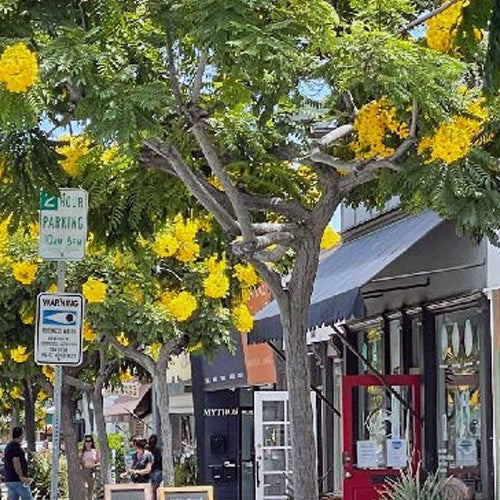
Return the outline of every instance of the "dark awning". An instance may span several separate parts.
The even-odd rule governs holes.
[[[191,355],[191,361],[193,376],[193,385],[197,377],[196,383],[201,383],[206,391],[212,391],[226,389],[232,389],[240,387],[245,387],[247,383],[246,370],[242,344],[241,335],[233,329],[232,334],[234,345],[234,353],[229,352],[226,348],[220,348],[210,360],[203,355],[195,356]]]
[[[322,258],[319,265],[312,295],[307,322],[307,329],[326,324],[331,324],[337,321],[354,317],[364,317],[365,309],[361,288],[379,273],[440,223],[441,219],[434,212],[426,211],[421,214],[404,218],[375,230],[338,247]],[[258,343],[282,339],[282,328],[277,303],[273,301],[260,311],[254,318],[254,328],[248,336],[249,343]]]

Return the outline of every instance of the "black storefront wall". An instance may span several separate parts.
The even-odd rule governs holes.
[[[246,387],[246,377],[243,354],[239,334],[235,334],[236,349],[234,355],[222,350],[210,362],[202,356],[192,356],[191,358],[198,467],[198,478],[199,484],[213,485],[216,500],[254,500],[253,421],[253,389]]]

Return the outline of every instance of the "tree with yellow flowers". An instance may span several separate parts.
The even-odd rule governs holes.
[[[50,0],[33,5],[21,0],[11,1],[0,23],[3,44],[0,68],[0,123],[2,166],[0,204],[20,207],[18,219],[35,206],[32,187],[80,184],[95,193],[91,212],[97,240],[110,242],[156,235],[162,258],[171,260],[166,269],[172,280],[164,295],[150,305],[157,316],[187,324],[202,310],[187,281],[175,282],[175,266],[197,253],[196,243],[178,248],[172,236],[174,213],[209,211],[230,244],[233,255],[250,264],[269,285],[279,305],[287,354],[287,380],[292,404],[290,418],[296,498],[318,498],[312,415],[309,403],[309,378],[304,327],[323,234],[336,208],[343,202],[379,206],[396,194],[405,210],[433,209],[471,235],[494,239],[499,226],[498,129],[498,30],[485,31],[500,24],[493,0],[452,0],[442,3],[429,0],[352,0],[348,2],[273,0],[156,1],[109,0],[73,3]],[[195,274],[195,282],[203,275],[203,301],[223,293],[228,283],[218,255]],[[249,321],[237,306],[234,313],[248,329]],[[98,298],[103,290],[95,281],[88,286]],[[170,214],[170,227],[159,229]],[[290,278],[284,288],[282,274],[286,272]],[[105,275],[94,278],[107,284]]]
[[[233,266],[230,260],[214,251],[212,225],[208,218],[184,217],[180,213],[170,221],[166,221],[149,240],[139,236],[134,253],[128,248],[109,248],[97,243],[91,237],[87,246],[87,256],[84,261],[67,264],[67,290],[83,293],[87,310],[83,331],[85,345],[83,366],[65,370],[63,397],[65,408],[70,408],[71,388],[89,393],[93,402],[102,457],[103,479],[109,480],[107,445],[101,390],[120,383],[120,373],[128,373],[131,359],[152,381],[162,419],[161,431],[163,435],[165,475],[173,475],[171,440],[166,374],[170,357],[187,349],[202,349],[208,353],[222,346],[231,348],[229,331],[234,328],[246,333],[252,328],[252,319],[245,302],[251,288],[258,284],[258,277],[250,265],[237,263]],[[34,226],[13,230],[10,216],[1,224],[3,245],[0,256],[3,274],[0,295],[4,300],[0,307],[5,323],[0,333],[6,339],[1,351],[0,378],[15,380],[8,386],[11,400],[28,399],[26,394],[36,373],[43,380],[52,381],[53,371],[50,367],[37,368],[33,362],[34,305],[37,293],[45,290],[54,291],[53,281],[55,274],[54,263],[41,263],[37,256],[37,232]],[[62,412],[67,456],[75,463],[67,467],[74,472],[71,483],[78,481],[76,450],[76,442],[71,434],[72,420],[67,412]],[[23,296],[22,304],[17,311],[11,307]],[[31,408],[25,405],[36,416],[33,395]]]

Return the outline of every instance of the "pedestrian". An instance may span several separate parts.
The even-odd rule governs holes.
[[[51,453],[48,440],[46,440],[42,442],[42,447],[39,453],[42,458],[46,459],[50,458]]]
[[[85,435],[84,437],[82,450],[80,458],[82,470],[82,475],[86,489],[86,500],[92,500],[94,491],[95,479],[95,473],[96,469],[100,464],[100,453],[95,448],[94,438],[90,435]]]
[[[129,476],[134,483],[147,483],[151,481],[151,472],[154,458],[151,452],[146,449],[147,441],[141,437],[135,437],[133,440],[133,444],[135,449],[132,465],[126,472],[121,475],[121,477]]]
[[[149,438],[147,448],[153,455],[153,462],[151,474],[151,482],[155,491],[158,488],[163,478],[162,455],[162,451],[158,444],[158,439],[156,434],[152,434]]]
[[[12,431],[12,439],[5,449],[4,456],[4,481],[8,491],[7,500],[33,500],[29,485],[31,481],[28,475],[28,466],[25,454],[21,447],[21,443],[23,440],[23,431],[22,427],[14,427]]]

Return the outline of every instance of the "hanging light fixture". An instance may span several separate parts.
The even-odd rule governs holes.
[[[446,325],[443,323],[441,327],[441,347],[442,359],[445,360],[449,345],[448,340],[448,331]]]
[[[470,356],[472,354],[474,338],[473,337],[472,325],[470,319],[467,319],[465,323],[464,334],[464,342],[465,352],[466,356]]]
[[[459,355],[460,347],[460,335],[457,321],[453,323],[452,334],[452,348],[454,356],[458,356]]]

